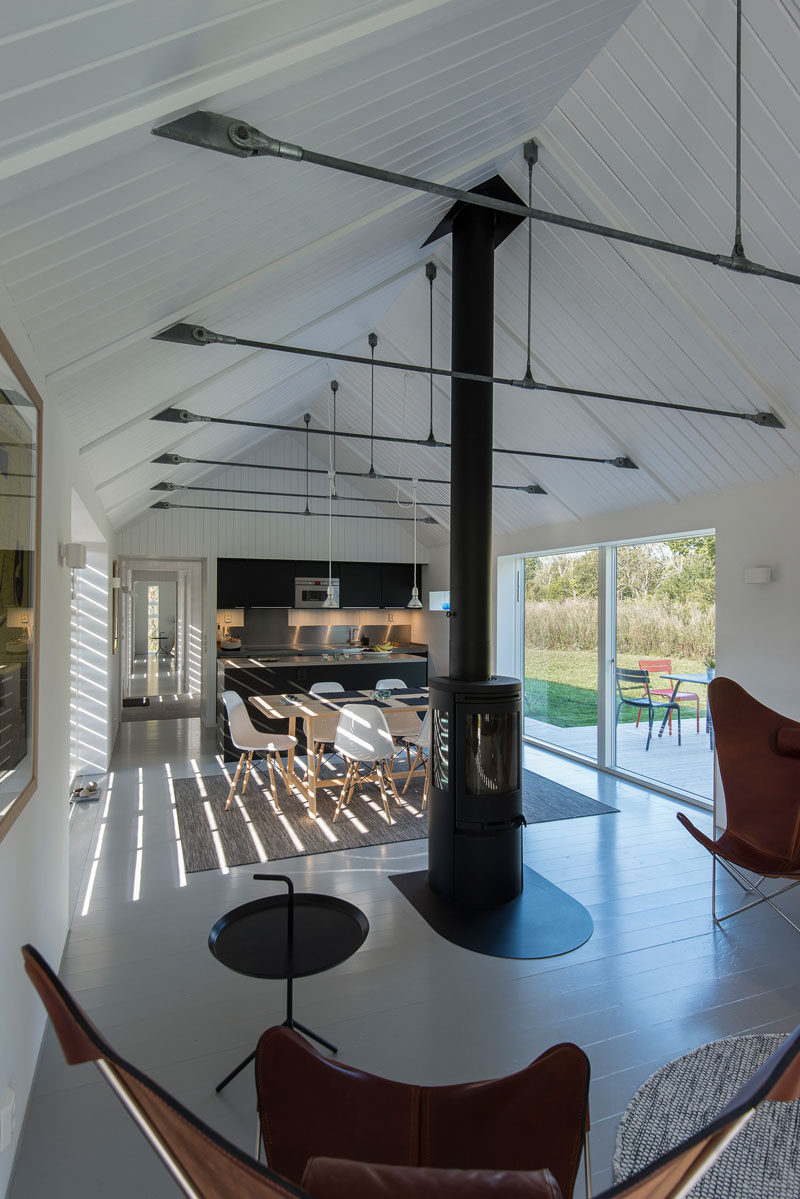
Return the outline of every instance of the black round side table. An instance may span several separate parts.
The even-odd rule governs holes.
[[[286,980],[287,1010],[284,1026],[296,1028],[335,1053],[335,1046],[293,1018],[293,980],[329,969],[343,962],[359,949],[368,934],[369,924],[365,914],[355,906],[337,897],[307,892],[296,894],[291,879],[284,875],[254,874],[254,880],[284,882],[288,894],[263,897],[240,906],[218,918],[209,935],[209,950],[225,967],[252,977]],[[255,1057],[255,1049],[215,1088],[218,1093]]]

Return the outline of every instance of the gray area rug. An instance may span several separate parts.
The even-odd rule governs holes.
[[[222,775],[173,780],[176,809],[186,872],[193,872],[352,848],[427,838],[427,815],[422,810],[422,776],[413,780],[404,797],[399,782],[400,805],[390,798],[391,825],[387,824],[378,786],[370,783],[357,793],[335,824],[332,819],[341,788],[317,786],[317,821],[310,820],[307,803],[298,791],[287,792],[276,770],[277,807],[270,788],[268,772],[259,764],[251,777],[246,794],[241,796],[241,782],[230,809],[224,810],[231,781]],[[528,771],[524,771],[524,812],[529,823],[573,818],[618,811]],[[236,764],[227,765],[231,780]],[[336,775],[335,759],[328,776]]]
[[[649,1078],[637,1092],[623,1115],[617,1135],[613,1166],[615,1182],[620,1182],[710,1123],[785,1039],[787,1034],[760,1034],[738,1036],[707,1044],[667,1064]],[[800,1101],[764,1103],[701,1181],[690,1192],[692,1199],[718,1199],[723,1196],[747,1199],[796,1199],[800,1192],[800,1159],[796,1150],[800,1140]]]

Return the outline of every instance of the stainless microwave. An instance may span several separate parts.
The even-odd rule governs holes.
[[[328,578],[295,577],[294,608],[321,608],[327,596],[328,584]],[[339,578],[331,579],[335,602],[338,608],[339,602]]]

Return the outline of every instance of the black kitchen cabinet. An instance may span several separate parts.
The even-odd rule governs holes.
[[[365,562],[344,562],[339,564],[340,595],[339,600],[341,608],[368,608],[379,607],[381,602],[381,564]]]
[[[381,563],[381,585],[380,608],[405,608],[411,596],[413,583],[413,563]],[[422,568],[418,565],[417,570],[418,586],[421,592],[422,574]]]
[[[242,607],[292,607],[294,603],[294,563],[286,560],[219,558],[217,568],[217,608]]]
[[[293,577],[305,577],[323,580],[327,580],[328,576],[328,564],[327,560],[323,561],[302,560],[300,561],[294,561],[289,564],[292,568]],[[331,565],[332,577],[336,578],[339,567],[338,563],[332,561]]]
[[[323,585],[328,576],[328,561],[273,559],[219,558],[217,565],[217,608],[250,607],[294,608],[294,580],[300,577],[318,579]],[[411,563],[332,562],[332,576],[340,580],[340,608],[405,608],[411,595],[413,568]],[[423,567],[417,566],[418,585],[421,591]]]

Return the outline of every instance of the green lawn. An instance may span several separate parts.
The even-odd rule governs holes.
[[[591,651],[541,651],[525,647],[524,714],[562,728],[597,725],[597,655]],[[701,662],[672,658],[672,670],[678,673],[704,673],[706,667]],[[636,709],[626,705],[620,711],[620,723],[633,723],[636,719]],[[633,655],[621,654],[617,660],[619,666],[638,668],[638,659]],[[700,716],[704,719],[706,695],[704,686],[697,689],[700,699]],[[694,703],[681,705],[682,716],[694,715]],[[664,688],[669,686],[668,680],[662,680]]]

